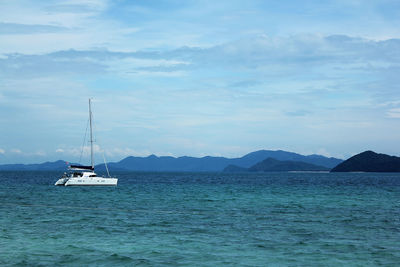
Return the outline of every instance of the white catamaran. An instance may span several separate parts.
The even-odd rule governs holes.
[[[67,174],[66,172],[54,185],[61,186],[116,186],[119,179],[110,177],[106,163],[105,164],[106,169],[109,177],[102,177],[98,176],[94,171],[93,145],[92,120],[91,103],[91,99],[89,99],[89,111],[90,133],[91,157],[91,166],[71,165],[69,167],[70,172]]]

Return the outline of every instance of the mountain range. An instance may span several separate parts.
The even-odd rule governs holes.
[[[158,172],[165,171],[188,172],[216,172],[223,171],[229,165],[234,165],[243,168],[248,168],[268,158],[283,161],[295,161],[308,163],[325,167],[331,169],[343,161],[343,160],[335,158],[330,158],[319,155],[310,155],[306,156],[296,153],[279,150],[259,150],[245,155],[239,158],[231,158],[206,156],[201,158],[184,156],[180,157],[162,156],[160,157],[153,155],[146,157],[138,157],[130,156],[125,158],[118,162],[109,163],[108,167],[110,171],[153,171]],[[12,164],[0,165],[0,170],[65,170],[67,165],[65,161],[60,160],[53,162],[47,162],[40,164]],[[95,166],[96,170],[100,171],[105,170],[105,164],[100,164]]]
[[[229,165],[235,165],[244,168],[248,168],[261,161],[267,158],[273,158],[277,160],[282,160],[299,161],[323,166],[330,169],[343,161],[335,158],[329,158],[318,155],[314,155],[306,156],[291,152],[281,151],[261,150],[259,151],[253,152],[239,158],[214,157],[208,156],[200,158],[186,156],[177,158],[166,156],[158,157],[154,155],[146,157],[128,157],[116,163],[107,164],[110,170],[152,171],[171,171],[194,172],[198,171],[203,172],[215,172],[222,171]],[[104,169],[104,164],[98,166],[99,169]]]
[[[271,158],[266,159],[257,163],[249,168],[245,168],[234,165],[228,165],[224,170],[224,172],[277,172],[298,171],[328,171],[329,168],[309,163],[299,161],[295,161],[287,160],[282,161]]]

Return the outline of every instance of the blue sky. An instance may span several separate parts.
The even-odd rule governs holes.
[[[81,1],[0,1],[0,163],[29,163],[60,159],[75,161],[79,158],[87,121],[87,100],[92,96],[95,123],[97,162],[103,150],[108,161],[117,161],[129,155],[216,156],[237,157],[258,149],[281,149],[306,154],[318,154],[345,158],[368,149],[400,156],[400,1],[333,1],[121,1],[85,0]]]

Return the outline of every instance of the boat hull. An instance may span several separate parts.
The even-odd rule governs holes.
[[[116,178],[92,177],[88,178],[70,178],[65,184],[65,186],[116,186],[118,182],[118,179]]]
[[[54,184],[57,186],[64,186],[65,184],[68,180],[68,178],[61,178]]]

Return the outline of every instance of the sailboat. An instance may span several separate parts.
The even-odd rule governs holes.
[[[106,162],[105,164],[107,172],[109,177],[102,177],[98,176],[94,171],[93,142],[92,121],[91,100],[89,98],[89,114],[90,130],[91,164],[90,166],[72,165],[69,166],[69,174],[65,173],[55,184],[57,186],[116,186],[119,179],[110,177]]]

